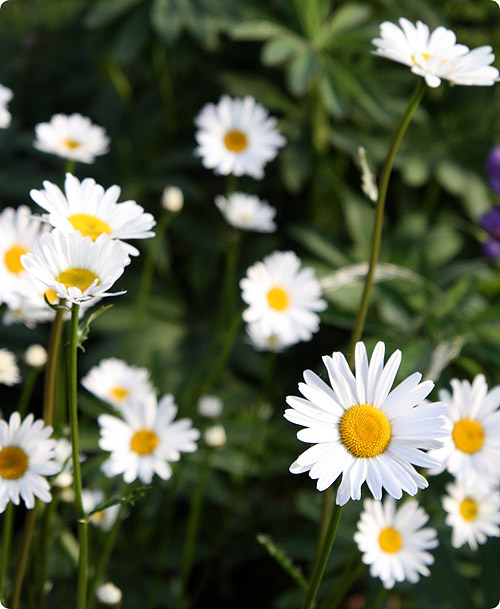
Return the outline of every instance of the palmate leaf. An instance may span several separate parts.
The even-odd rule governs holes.
[[[307,581],[301,569],[293,563],[292,559],[286,554],[285,550],[274,541],[269,535],[263,534],[259,534],[255,537],[259,543],[266,548],[269,554],[295,582],[298,586],[304,590],[307,590]]]

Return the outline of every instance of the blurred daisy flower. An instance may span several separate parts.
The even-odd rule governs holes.
[[[370,499],[364,501],[364,510],[361,515],[354,539],[363,555],[362,560],[365,564],[370,565],[370,576],[380,578],[385,588],[390,589],[398,582],[407,581],[414,583],[418,582],[421,576],[427,576],[431,573],[428,568],[435,560],[428,550],[438,547],[437,531],[431,527],[423,528],[430,518],[414,499],[407,500],[397,510],[395,500],[388,496],[383,502]]]
[[[441,84],[441,79],[446,79],[454,84],[486,86],[493,85],[499,75],[498,70],[490,65],[494,60],[491,46],[483,46],[470,51],[468,47],[462,44],[457,44],[454,32],[441,26],[430,33],[429,27],[420,21],[415,25],[406,19],[402,17],[399,21],[400,26],[388,21],[384,22],[380,25],[380,38],[375,38],[372,42],[378,49],[373,53],[411,67],[412,72],[424,78],[428,86],[434,88]]]
[[[121,412],[123,419],[105,414],[98,416],[100,432],[99,448],[112,453],[102,466],[102,470],[106,476],[111,477],[122,474],[125,482],[130,483],[139,478],[143,484],[150,484],[154,474],[165,480],[171,478],[172,472],[169,462],[179,461],[181,452],[195,452],[197,448],[196,442],[201,434],[192,425],[191,420],[186,418],[174,421],[177,411],[173,396],[168,393],[157,403],[155,396],[150,396],[140,401],[123,405]]]
[[[40,252],[36,254],[26,254],[22,256],[22,264],[31,275],[44,284],[58,296],[76,304],[100,297],[123,294],[125,292],[111,293],[107,292],[124,271],[124,267],[130,263],[130,259],[121,242],[112,240],[105,234],[101,235],[94,241],[88,237],[83,237],[79,232],[65,233],[55,230],[40,237]]]
[[[11,386],[20,382],[21,380],[20,372],[16,362],[16,359],[13,353],[7,349],[2,348],[0,351],[0,384]]]
[[[222,413],[223,409],[223,402],[221,398],[215,395],[204,395],[199,398],[196,409],[198,414],[203,417],[207,418],[212,419],[218,418]]]
[[[276,335],[283,344],[291,344],[301,341],[308,341],[319,328],[320,319],[316,312],[326,310],[327,302],[321,298],[321,288],[312,268],[301,268],[301,261],[294,252],[275,251],[248,269],[246,277],[240,281],[243,301],[250,306],[243,312],[243,320],[248,323],[259,322],[264,335]]]
[[[116,504],[95,512],[89,518],[90,523],[106,532],[111,530],[118,517],[120,510],[120,504]],[[86,514],[89,514],[105,501],[105,496],[103,490],[98,490],[82,489],[82,498],[83,508]]]
[[[96,598],[101,606],[110,607],[118,607],[121,603],[123,596],[121,590],[112,583],[108,582],[98,587],[96,591]]]
[[[42,420],[35,420],[31,413],[21,423],[21,416],[17,411],[10,415],[9,423],[0,419],[0,513],[4,512],[9,501],[18,506],[21,496],[28,510],[35,506],[35,497],[48,504],[52,499],[49,484],[45,477],[51,475],[59,473],[61,466],[55,462],[55,455],[56,441],[48,438],[52,433],[52,428],[44,425]]]
[[[95,241],[99,235],[106,234],[113,239],[141,239],[154,237],[154,233],[150,230],[156,223],[154,217],[135,202],[131,200],[117,203],[121,190],[119,186],[114,185],[106,190],[91,178],[86,178],[81,182],[71,174],[67,172],[65,182],[65,194],[57,186],[49,181],[43,181],[44,190],[31,190],[30,195],[35,202],[49,213],[43,215],[42,219],[63,232],[70,232],[77,231]],[[125,242],[124,245],[131,255],[138,255],[139,251]]]
[[[106,134],[105,129],[92,123],[90,119],[78,113],[74,113],[70,115],[60,114],[53,115],[49,122],[40,123],[35,126],[35,132],[36,138],[33,145],[37,149],[70,160],[90,164],[95,161],[95,157],[108,153],[110,139]]]
[[[274,218],[276,210],[265,201],[254,195],[250,195],[238,192],[232,194],[227,198],[221,195],[215,196],[215,204],[229,224],[235,227],[243,230],[267,233],[275,232],[277,227]]]
[[[358,342],[355,351],[355,375],[351,372],[344,356],[338,352],[322,358],[328,372],[331,387],[310,370],[304,372],[305,383],[299,383],[299,390],[305,398],[289,396],[286,401],[291,408],[285,411],[285,419],[306,428],[297,433],[298,439],[314,445],[301,454],[290,468],[291,473],[297,474],[307,472],[312,479],[317,479],[317,490],[324,491],[342,474],[342,480],[337,492],[337,503],[342,506],[350,499],[360,500],[362,483],[366,482],[375,499],[380,500],[383,487],[393,498],[400,499],[403,491],[414,496],[419,488],[427,488],[428,481],[415,470],[413,466],[430,467],[440,464],[438,460],[424,453],[422,449],[439,448],[442,444],[441,438],[448,433],[444,430],[446,406],[438,403],[421,404],[434,387],[431,381],[421,382],[421,373],[414,373],[391,391],[401,360],[401,351],[395,351],[384,366],[385,344],[378,342],[369,361],[364,343]]]
[[[484,375],[477,375],[472,383],[466,380],[451,379],[452,393],[447,390],[440,390],[439,395],[441,401],[445,403],[448,409],[446,419],[447,434],[444,440],[444,446],[429,453],[442,464],[429,470],[430,475],[438,474],[446,469],[463,483],[473,483],[480,487],[487,488],[495,485],[500,478],[498,463],[500,459],[500,408],[500,385],[489,391]]]
[[[280,353],[297,342],[295,341],[287,341],[284,337],[269,331],[267,327],[260,322],[247,323],[246,329],[249,340],[253,348],[258,351],[268,351],[276,353]]]
[[[24,360],[27,365],[34,368],[42,368],[46,363],[48,358],[48,354],[46,350],[42,345],[38,344],[31,344],[26,350],[24,354]]]
[[[452,547],[459,548],[467,542],[472,550],[476,550],[479,544],[484,544],[488,537],[500,537],[500,494],[498,490],[492,491],[486,491],[476,488],[472,485],[457,481],[446,486],[447,495],[442,499],[443,507],[447,513],[446,524],[452,527]]]
[[[11,120],[11,114],[7,109],[7,105],[11,100],[13,96],[13,93],[11,89],[5,86],[0,84],[0,128],[5,128],[9,127]],[[0,7],[3,2],[0,0]]]
[[[120,409],[125,403],[140,400],[156,393],[151,381],[149,372],[146,368],[128,365],[125,361],[115,358],[103,359],[98,365],[91,368],[87,374],[81,381],[83,387],[100,399],[110,404],[116,409]]]
[[[277,119],[269,115],[268,111],[251,96],[233,99],[223,94],[217,105],[210,103],[206,104],[195,119],[195,124],[198,129],[195,136],[198,146],[194,153],[201,157],[204,166],[209,169],[213,169],[215,173],[225,175],[232,174],[236,176],[249,175],[255,179],[263,179],[265,164],[276,157],[279,149],[285,145],[286,140],[276,129]]]

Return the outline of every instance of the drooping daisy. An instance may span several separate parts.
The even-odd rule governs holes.
[[[444,446],[431,452],[431,455],[440,461],[441,465],[430,470],[429,474],[440,474],[445,468],[462,482],[476,484],[485,488],[496,484],[500,478],[498,466],[500,459],[500,385],[489,391],[484,375],[477,375],[472,383],[455,379],[451,380],[452,394],[447,390],[441,390],[438,395],[448,408],[446,419],[447,435],[444,439]]]
[[[7,349],[3,348],[0,351],[0,383],[9,386],[19,383],[21,379],[20,374],[19,367],[17,366],[16,359],[13,353]]]
[[[235,192],[227,198],[221,195],[215,196],[215,203],[228,223],[237,228],[249,231],[268,233],[275,232],[277,227],[274,218],[276,214],[276,210],[265,201],[260,199],[255,195],[250,195],[239,192]]]
[[[7,104],[9,103],[13,96],[12,90],[5,86],[0,84],[0,128],[5,128],[9,127],[11,120],[11,115],[7,108]]]
[[[52,433],[52,428],[44,425],[42,420],[35,420],[31,413],[22,422],[19,412],[13,412],[8,423],[0,419],[0,514],[4,511],[9,501],[18,506],[21,497],[29,510],[35,506],[35,497],[48,504],[51,500],[50,488],[45,476],[56,474],[61,470],[60,465],[54,461],[56,444],[55,440],[48,438]]]
[[[279,353],[283,351],[297,342],[296,340],[286,340],[286,336],[281,336],[274,332],[270,332],[267,326],[265,326],[260,322],[255,322],[253,323],[248,323],[246,327],[247,334],[251,344],[256,351],[269,351]]]
[[[93,366],[81,381],[84,388],[102,400],[119,409],[126,403],[140,400],[150,395],[155,395],[155,390],[150,380],[150,374],[146,368],[129,365],[125,362],[116,358],[109,358],[101,361],[98,366]]]
[[[411,495],[428,486],[427,480],[415,470],[413,466],[431,467],[438,461],[422,451],[442,446],[441,438],[446,435],[444,416],[447,406],[438,403],[420,404],[433,389],[432,381],[421,382],[421,373],[414,373],[391,391],[401,360],[401,351],[395,351],[384,366],[385,345],[381,342],[377,343],[369,363],[364,343],[358,342],[355,351],[355,376],[351,372],[344,356],[338,352],[322,357],[329,376],[331,387],[310,370],[304,372],[305,383],[299,383],[299,390],[305,398],[289,396],[287,402],[291,408],[285,411],[285,418],[306,428],[297,433],[298,439],[314,445],[301,454],[289,469],[294,474],[308,472],[311,478],[317,480],[317,490],[324,491],[342,474],[342,480],[337,493],[337,503],[342,506],[350,499],[360,499],[362,483],[366,482],[375,499],[380,500],[383,487],[393,498],[400,499],[403,491]]]
[[[204,106],[194,121],[198,129],[195,136],[198,146],[194,153],[202,157],[203,165],[219,174],[225,175],[232,174],[236,176],[249,175],[256,179],[262,179],[264,175],[264,165],[275,158],[279,149],[285,145],[286,140],[276,129],[277,119],[269,115],[268,111],[251,96],[233,99],[224,94],[216,105],[210,102]]]
[[[24,254],[21,259],[23,265],[30,274],[58,296],[76,304],[95,298],[121,294],[125,292],[113,294],[107,292],[124,271],[124,267],[130,263],[130,259],[122,243],[111,239],[106,234],[102,234],[94,241],[89,237],[83,237],[79,232],[67,233],[55,229],[51,232],[40,237],[40,252],[35,254]]]
[[[120,504],[115,504],[93,513],[90,517],[89,521],[95,526],[100,528],[105,531],[110,531],[118,517],[120,510]],[[89,514],[105,501],[104,491],[99,490],[82,489],[82,502],[85,513]]]
[[[114,239],[141,239],[153,237],[155,233],[150,230],[156,223],[152,215],[144,212],[143,208],[133,200],[117,203],[121,190],[119,186],[114,185],[106,190],[91,178],[86,178],[81,182],[70,173],[66,173],[65,190],[64,194],[58,186],[48,181],[43,182],[43,190],[31,190],[30,196],[39,206],[50,213],[43,215],[44,220],[63,232],[79,231],[83,236],[87,236],[94,240],[103,233]],[[140,251],[126,243],[125,246],[131,255],[138,255]]]
[[[302,262],[293,251],[285,252],[275,251],[248,269],[246,277],[239,282],[242,292],[242,298],[249,306],[243,313],[243,319],[248,323],[259,322],[263,333],[267,335],[275,334],[285,343],[291,344],[300,341],[306,341],[312,339],[312,334],[318,330],[320,319],[316,312],[326,309],[327,303],[321,297],[321,288],[312,268],[300,268]]]
[[[90,164],[95,161],[95,157],[108,153],[110,140],[104,128],[92,123],[90,119],[78,113],[74,113],[70,115],[60,114],[53,115],[49,122],[40,123],[35,126],[36,138],[33,145],[37,149],[66,159]]]
[[[361,515],[354,539],[363,555],[362,561],[370,567],[370,575],[381,579],[385,588],[390,589],[397,582],[407,581],[414,583],[419,581],[421,575],[427,577],[430,573],[428,566],[434,563],[434,558],[427,550],[438,547],[437,531],[431,527],[423,528],[430,518],[414,499],[407,500],[396,511],[396,501],[391,497],[387,497],[383,502],[370,499],[364,501],[364,510]]]
[[[195,452],[197,448],[196,441],[201,433],[193,427],[191,420],[186,418],[173,422],[178,410],[172,395],[166,395],[157,403],[155,396],[148,396],[139,402],[125,404],[121,410],[122,419],[109,415],[99,415],[98,420],[101,435],[98,446],[103,450],[111,452],[110,458],[103,463],[102,470],[106,476],[111,477],[122,474],[125,482],[130,483],[138,478],[145,484],[151,483],[154,474],[165,480],[171,478],[172,472],[169,462],[179,461],[181,452]]]
[[[457,481],[446,486],[447,495],[442,500],[444,510],[447,511],[446,524],[452,527],[452,545],[457,549],[467,542],[472,550],[476,550],[479,544],[484,544],[488,537],[500,537],[500,493],[498,489],[485,491],[470,484],[464,484]]]
[[[455,84],[487,86],[494,84],[499,75],[498,70],[490,65],[494,59],[491,47],[485,46],[470,51],[468,47],[462,44],[457,44],[454,32],[441,26],[437,28],[431,33],[427,25],[418,20],[416,25],[402,17],[399,21],[400,27],[390,21],[383,22],[380,27],[380,37],[371,41],[378,49],[373,53],[409,66],[412,72],[425,78],[427,85],[434,88],[441,84],[441,79],[446,79]]]

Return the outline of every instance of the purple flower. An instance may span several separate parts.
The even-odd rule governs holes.
[[[480,221],[480,226],[492,236],[496,239],[500,240],[500,206],[495,206],[489,211],[482,215]]]
[[[487,172],[491,188],[498,193],[500,193],[500,145],[492,148],[488,156],[486,163],[486,172]]]
[[[500,257],[500,242],[494,239],[485,243],[484,243],[482,247],[484,255],[489,258],[495,259]]]

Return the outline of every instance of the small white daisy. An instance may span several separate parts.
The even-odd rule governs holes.
[[[451,381],[453,391],[452,395],[448,390],[441,390],[439,394],[440,400],[446,404],[448,408],[446,419],[448,433],[442,448],[432,451],[431,455],[440,461],[441,465],[430,470],[429,474],[436,475],[446,469],[461,481],[468,484],[472,483],[485,488],[495,485],[500,478],[498,466],[500,459],[500,385],[489,391],[484,375],[477,375],[472,383],[455,379]]]
[[[140,400],[150,395],[155,395],[155,390],[150,380],[150,374],[146,368],[129,365],[125,362],[116,358],[103,359],[98,365],[91,368],[87,374],[81,381],[82,386],[100,399],[119,409],[126,403]]]
[[[380,27],[380,37],[371,41],[378,49],[373,53],[409,66],[412,72],[425,78],[427,85],[434,88],[441,84],[441,79],[450,80],[453,84],[486,86],[493,85],[499,75],[498,70],[490,65],[494,60],[491,47],[485,46],[470,51],[468,47],[462,44],[457,44],[454,32],[441,26],[437,28],[431,33],[427,25],[418,20],[416,25],[402,17],[399,21],[400,27],[390,21],[383,22]]]
[[[370,576],[380,578],[385,588],[390,589],[397,582],[408,581],[413,584],[419,581],[420,575],[427,576],[431,573],[428,568],[435,560],[428,550],[438,547],[437,531],[431,527],[423,528],[430,518],[414,499],[407,500],[396,511],[396,501],[391,497],[387,497],[383,502],[370,499],[364,501],[364,510],[361,515],[354,539],[363,555],[362,560],[365,564],[370,565]]]
[[[219,396],[213,395],[204,395],[199,398],[197,405],[197,413],[201,416],[206,418],[210,418],[214,419],[219,417],[222,413],[223,409],[223,402]]]
[[[0,384],[11,386],[20,382],[21,380],[20,372],[14,354],[7,349],[3,348],[0,351]]]
[[[337,493],[337,503],[342,506],[351,498],[357,500],[361,498],[361,487],[365,480],[374,498],[380,501],[383,487],[393,498],[400,499],[403,491],[411,495],[428,486],[427,480],[415,470],[413,466],[429,467],[439,463],[420,449],[438,448],[443,444],[440,440],[447,432],[443,427],[446,405],[436,403],[419,405],[433,389],[432,381],[421,382],[421,373],[414,373],[391,391],[401,360],[401,352],[397,349],[384,366],[385,345],[381,342],[377,343],[369,363],[364,343],[358,342],[355,352],[355,375],[351,372],[344,356],[338,352],[322,358],[328,372],[331,388],[309,369],[304,372],[305,383],[299,383],[299,390],[305,398],[289,396],[287,402],[291,408],[285,411],[285,418],[306,428],[297,433],[298,439],[314,445],[301,454],[289,469],[294,474],[308,472],[311,479],[317,479],[317,490],[324,491],[342,474],[342,480]]]
[[[35,506],[35,496],[47,504],[52,500],[49,484],[45,477],[59,472],[61,468],[55,460],[56,441],[48,438],[52,433],[52,428],[44,425],[42,420],[35,420],[31,413],[22,422],[19,412],[13,412],[8,423],[0,419],[0,513],[4,512],[9,501],[18,506],[21,496],[28,510]]]
[[[312,339],[312,334],[318,330],[320,319],[316,312],[327,309],[327,302],[321,298],[321,288],[312,268],[300,268],[302,262],[293,251],[285,252],[275,251],[248,269],[246,277],[239,282],[242,292],[242,298],[249,306],[243,313],[243,319],[248,323],[259,322],[263,333],[268,335],[276,334],[282,342],[291,344],[300,341],[306,341]]]
[[[39,239],[40,252],[35,254],[25,254],[20,258],[24,267],[30,274],[58,296],[76,304],[100,297],[116,295],[124,292],[113,294],[107,292],[124,271],[125,266],[131,262],[128,254],[121,242],[110,239],[107,234],[102,234],[94,241],[89,237],[83,237],[79,232],[67,233],[55,229],[50,233],[44,235]]]
[[[442,499],[443,507],[447,513],[446,524],[452,527],[452,547],[459,548],[467,542],[472,550],[476,550],[479,544],[484,544],[488,537],[500,537],[500,493],[498,489],[485,491],[472,485],[457,481],[446,486],[447,495]]]
[[[117,519],[120,511],[120,504],[115,504],[93,513],[90,517],[89,521],[95,526],[100,528],[105,532],[110,531]],[[85,513],[89,514],[105,501],[105,497],[104,492],[101,490],[82,489],[82,502]]]
[[[96,597],[99,602],[104,605],[111,606],[117,606],[121,603],[122,599],[122,591],[109,581],[97,588],[96,593]]]
[[[182,191],[179,187],[175,186],[166,186],[163,190],[162,194],[161,203],[162,207],[167,211],[174,213],[179,213],[182,209],[184,205],[184,195]]]
[[[24,354],[24,360],[27,365],[34,368],[42,368],[46,364],[48,356],[47,350],[43,346],[39,344],[31,344],[26,350]]]
[[[216,424],[206,428],[203,435],[204,440],[206,445],[212,448],[220,448],[225,445],[226,441],[226,434],[224,426],[220,424]]]
[[[242,230],[253,231],[267,233],[275,232],[277,228],[274,218],[276,214],[276,210],[265,201],[260,199],[255,195],[250,195],[239,192],[235,192],[227,198],[221,195],[215,196],[215,203],[227,222],[231,225]]]
[[[95,157],[108,153],[110,140],[104,128],[92,123],[90,119],[78,113],[74,113],[70,115],[60,114],[53,115],[49,122],[40,123],[35,126],[35,132],[36,138],[33,145],[37,149],[70,160],[90,164],[95,161]]]
[[[283,351],[297,342],[296,340],[286,340],[285,336],[281,336],[269,330],[268,326],[259,322],[253,322],[246,325],[247,334],[251,344],[256,351],[269,351],[279,353]]]
[[[94,240],[101,234],[107,234],[110,238],[123,240],[152,238],[155,234],[150,230],[155,224],[154,217],[147,212],[133,200],[117,203],[121,190],[119,186],[114,185],[106,190],[91,178],[86,178],[81,182],[70,173],[66,173],[65,190],[64,194],[58,186],[48,181],[43,182],[43,190],[31,190],[30,195],[35,202],[49,213],[44,215],[42,219],[63,232],[79,231],[83,236],[87,236]],[[131,255],[138,255],[139,251],[128,244],[124,244]]]
[[[5,128],[9,127],[11,120],[11,114],[7,109],[7,105],[11,100],[13,96],[12,90],[5,86],[0,84],[0,128]]]
[[[186,418],[173,422],[178,410],[172,395],[166,395],[157,403],[155,396],[149,396],[138,402],[126,404],[120,409],[123,420],[111,415],[99,415],[98,420],[101,435],[98,446],[103,450],[111,452],[110,458],[103,463],[102,470],[106,476],[111,477],[122,474],[125,482],[130,483],[139,478],[143,484],[150,484],[154,474],[165,480],[171,478],[172,472],[169,462],[179,461],[181,452],[195,452],[197,448],[196,441],[201,433],[193,427],[191,420]]]
[[[276,130],[277,118],[269,116],[268,111],[251,96],[240,99],[223,95],[217,105],[209,103],[204,106],[194,121],[198,129],[195,136],[198,146],[194,153],[202,157],[203,165],[219,174],[225,175],[232,174],[236,176],[249,175],[255,179],[262,179],[264,175],[264,165],[275,158],[279,149],[285,145],[286,139]]]

